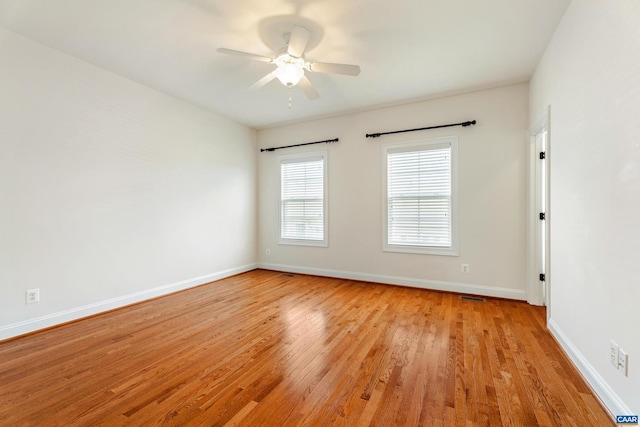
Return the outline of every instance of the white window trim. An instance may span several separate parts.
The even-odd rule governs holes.
[[[458,137],[454,135],[452,136],[410,141],[402,143],[391,143],[382,145],[382,212],[383,222],[382,226],[383,244],[383,251],[392,252],[435,255],[452,256],[459,256],[458,237],[459,232],[458,221]],[[444,144],[450,144],[451,148],[451,246],[446,248],[388,244],[388,203],[387,182],[388,178],[387,161],[387,156],[390,151],[407,148],[407,149],[432,146]]]
[[[278,156],[278,197],[277,201],[278,205],[278,244],[286,245],[321,247],[328,247],[328,179],[327,175],[328,167],[328,158],[327,151],[312,152]],[[319,158],[323,158],[323,186],[324,192],[323,215],[323,240],[306,240],[282,238],[282,205],[281,201],[282,189],[281,168],[282,162],[309,161]]]

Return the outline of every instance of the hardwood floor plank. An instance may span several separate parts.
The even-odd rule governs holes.
[[[23,337],[0,342],[0,425],[23,426],[297,426],[562,426],[567,425],[596,426],[613,425],[612,420],[546,329],[545,309],[520,302],[488,298],[483,302],[465,301],[455,294],[345,280],[257,270]]]
[[[429,325],[429,313],[431,309],[430,301],[425,300],[417,303],[409,335],[410,341],[404,369],[400,388],[405,390],[400,406],[392,425],[417,425],[420,414],[420,409],[425,396],[425,383],[426,369],[429,364],[425,359],[425,353],[429,357],[428,351],[432,351],[433,344],[435,340],[434,331]]]
[[[254,401],[251,401],[244,407],[234,415],[235,416],[223,425],[226,427],[232,427],[241,426],[244,420],[249,413],[255,409],[258,403]]]

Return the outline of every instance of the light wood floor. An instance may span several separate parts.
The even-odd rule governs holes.
[[[159,425],[334,426],[346,425],[397,426],[600,426],[615,425],[545,328],[545,308],[499,299],[477,302],[461,300],[459,295],[359,282],[257,270],[203,286],[32,335],[0,343],[0,426],[148,426]]]

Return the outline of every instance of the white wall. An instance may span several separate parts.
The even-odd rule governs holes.
[[[640,2],[634,0],[573,0],[531,82],[530,120],[532,124],[551,105],[550,131],[551,195],[550,217],[551,237],[551,294],[550,327],[614,414],[640,413],[640,276],[637,270],[640,254]],[[611,338],[630,354],[629,377],[625,377],[609,363],[609,342]]]
[[[526,299],[524,279],[525,269],[525,145],[528,123],[528,85],[522,84],[463,95],[385,108],[361,113],[258,131],[258,143],[262,148],[322,140],[339,137],[340,143],[310,146],[259,154],[259,259],[262,266],[270,268],[431,288]],[[460,251],[457,257],[382,252],[382,163],[381,144],[428,138],[454,134],[459,136]],[[278,155],[328,149],[329,203],[329,248],[278,245]],[[364,138],[369,133],[459,122],[477,119],[478,125],[400,134],[374,139]],[[470,264],[470,274],[462,274],[459,269],[462,263]],[[272,255],[265,255],[268,247]]]
[[[253,267],[256,259],[256,155],[255,132],[246,127],[6,31],[0,30],[0,293],[0,339],[208,281]],[[25,289],[40,288],[41,303],[25,305]]]

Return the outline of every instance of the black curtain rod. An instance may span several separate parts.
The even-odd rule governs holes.
[[[378,133],[366,134],[366,138],[377,138],[383,135],[393,134],[400,133],[417,131],[424,130],[442,128],[458,126],[466,127],[472,125],[476,125],[476,120],[471,120],[473,121],[468,121],[459,123],[443,125],[427,127],[395,131]]]
[[[288,148],[303,146],[315,144],[327,143],[334,143],[339,141],[339,138],[334,138],[336,139],[331,139],[327,140],[312,142],[298,144],[285,146],[267,148],[265,149],[260,149],[260,153],[261,152],[269,151],[269,152],[281,149]]]

